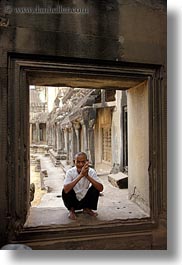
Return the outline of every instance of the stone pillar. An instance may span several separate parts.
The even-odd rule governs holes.
[[[54,130],[54,129],[51,125],[51,145],[53,148],[54,142],[54,136],[53,138],[54,132],[53,134]]]
[[[52,147],[54,150],[54,125],[52,125],[51,128],[51,139]]]
[[[87,107],[82,111],[83,123],[82,121],[83,127],[82,125],[83,130],[84,146],[84,150],[88,157],[88,158],[93,166],[95,165],[95,158],[94,133],[94,127],[96,116],[96,110],[91,107]]]
[[[73,155],[73,151],[72,147],[73,149],[72,136],[72,128],[71,125],[68,129],[68,141],[69,139],[68,146],[68,158],[69,164],[71,164],[72,166]]]
[[[79,152],[80,150],[80,123],[78,122],[74,122],[74,126],[76,137],[76,150],[74,151]]]
[[[62,142],[60,130],[60,125],[61,124],[57,123],[56,130],[56,141],[57,147],[56,145],[57,153],[60,154],[61,154],[61,140]]]
[[[84,151],[88,156],[88,128],[87,124],[83,123],[82,122],[83,136],[84,150]]]
[[[77,151],[76,149],[77,147],[76,142],[77,138],[76,140],[76,135],[74,125],[72,125],[71,130],[71,146],[70,155],[71,163],[74,163],[72,162],[74,159],[74,157]]]
[[[46,128],[46,138],[47,144],[50,148],[52,145],[52,134],[51,127],[49,123],[47,123]]]
[[[57,137],[56,128],[56,124],[54,124],[53,129],[53,149],[56,153],[57,149]]]
[[[61,128],[60,126],[59,130],[60,140],[60,145],[61,153],[66,153],[64,151],[65,147],[65,143],[64,132]]]
[[[32,143],[32,123],[30,123],[30,146]]]
[[[40,123],[36,122],[36,142],[39,143],[40,143],[40,137],[39,124]]]
[[[65,131],[65,137],[66,145],[65,143],[66,150],[67,158],[66,161],[67,159],[67,164],[70,164],[69,153],[69,148],[70,150],[69,145],[69,128],[66,128]]]
[[[104,104],[105,104],[106,99],[105,90],[106,89],[101,89],[101,103]]]
[[[68,133],[66,128],[63,129],[64,143],[65,143],[64,146],[64,151],[66,154],[68,150],[67,149],[67,143]]]
[[[95,119],[93,119],[89,121],[88,135],[88,139],[89,153],[89,157],[88,157],[90,162],[93,167],[95,166],[95,149],[94,134],[94,129]]]

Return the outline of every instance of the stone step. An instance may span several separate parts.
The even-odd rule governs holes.
[[[125,189],[128,188],[128,176],[125,174],[121,172],[116,173],[118,174],[109,174],[108,177],[108,181],[115,187],[117,187],[121,189]]]

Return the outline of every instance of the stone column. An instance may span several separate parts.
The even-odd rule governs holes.
[[[73,154],[73,145],[72,141],[73,137],[72,136],[73,130],[72,132],[72,128],[71,125],[68,129],[68,164],[71,164],[72,166]]]
[[[86,153],[88,157],[93,166],[95,163],[95,156],[94,139],[94,127],[96,116],[96,111],[92,107],[88,107],[84,109],[82,113],[83,121],[83,127],[82,125],[83,130],[84,146],[84,150]]]
[[[30,146],[32,143],[32,123],[30,123]]]
[[[106,99],[105,90],[106,89],[101,89],[101,103],[104,104],[105,104]]]
[[[52,125],[52,135],[51,133],[52,137],[52,147],[54,151],[55,141],[55,135],[54,131],[55,131],[54,125]]]
[[[78,122],[74,122],[74,126],[76,137],[76,150],[74,151],[79,152],[80,150],[80,123]]]
[[[65,142],[64,147],[64,152],[67,153],[67,139],[68,135],[67,130],[65,127],[63,130],[64,144]]]
[[[56,153],[57,149],[57,137],[56,126],[57,128],[56,124],[54,124],[53,129],[53,149]]]
[[[56,147],[58,155],[59,154],[61,153],[61,136],[60,129],[60,125],[61,124],[57,123],[56,130],[56,142],[57,146]]]
[[[87,124],[83,123],[82,122],[83,136],[83,141],[84,147],[84,151],[88,156],[88,134],[87,131],[88,133],[88,128]]]
[[[65,149],[67,156],[66,161],[67,159],[67,164],[70,164],[69,153],[69,128],[67,128],[64,130],[65,138]]]
[[[70,154],[71,164],[77,151],[76,148],[77,148],[76,143],[76,139],[77,141],[75,130],[74,125],[72,125],[71,130],[71,147]]]
[[[60,145],[61,153],[66,153],[64,151],[65,147],[65,143],[64,132],[60,126],[59,130],[60,136]]]
[[[39,143],[40,143],[40,137],[39,124],[40,123],[36,122],[36,142]]]
[[[46,125],[46,137],[47,145],[51,147],[52,145],[52,130],[50,122],[47,122]]]
[[[89,121],[88,135],[88,139],[89,153],[89,159],[93,167],[95,166],[95,149],[94,134],[94,129],[95,119],[93,119]]]
[[[52,125],[51,128],[51,143],[53,149],[54,143],[54,129]]]

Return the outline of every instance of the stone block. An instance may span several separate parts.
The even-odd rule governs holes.
[[[111,174],[108,176],[108,180],[112,185],[121,189],[125,189],[128,188],[128,176],[125,174],[121,172],[120,172],[116,174]]]
[[[44,181],[44,178],[47,177],[48,177],[48,175],[47,170],[42,170],[40,173],[40,178],[41,186],[41,190],[45,190],[46,188]]]

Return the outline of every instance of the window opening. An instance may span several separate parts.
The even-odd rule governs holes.
[[[98,174],[107,185],[99,202],[99,215],[102,215],[102,210],[106,205],[104,201],[107,196],[107,190],[111,199],[110,204],[106,207],[112,208],[112,215],[111,219],[119,217],[121,219],[148,217],[148,214],[135,204],[136,210],[129,210],[133,204],[131,200],[126,200],[129,191],[126,187],[122,186],[122,179],[130,176],[123,175],[121,168],[124,167],[124,172],[128,174],[128,106],[121,104],[122,98],[126,96],[125,91],[113,89],[92,89],[65,87],[50,87],[30,86],[30,156],[31,160],[30,173],[31,171],[30,186],[34,183],[36,188],[31,203],[31,209],[38,213],[43,207],[52,207],[52,210],[57,207],[66,211],[61,198],[61,191],[66,169],[73,167],[73,159],[75,152],[82,151],[86,152],[90,162],[90,166],[95,168]],[[51,178],[51,170],[55,178],[55,171],[59,175],[59,179]],[[27,227],[32,225],[31,218],[28,218]],[[42,199],[48,197],[42,204]],[[123,157],[123,162],[121,163],[120,157]],[[52,204],[51,199],[56,204]],[[49,225],[43,221],[43,224]]]

